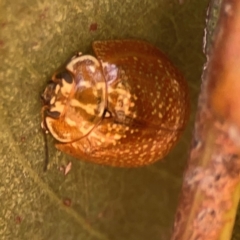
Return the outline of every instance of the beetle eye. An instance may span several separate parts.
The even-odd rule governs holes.
[[[45,112],[46,116],[50,117],[54,119],[58,119],[60,115],[60,112],[56,111],[50,111],[48,110]]]
[[[62,71],[64,72],[57,73],[55,76],[56,79],[64,79],[66,82],[71,84],[73,81],[73,79],[71,73],[67,71]]]

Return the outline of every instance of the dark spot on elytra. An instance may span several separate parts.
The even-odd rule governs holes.
[[[216,213],[215,210],[211,210],[210,213],[211,216],[215,216]]]
[[[215,177],[215,181],[217,181],[221,178],[221,174],[217,174]]]
[[[233,154],[232,157],[233,160],[237,160],[239,157],[239,155],[237,154]]]

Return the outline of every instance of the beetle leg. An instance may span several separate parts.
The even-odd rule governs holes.
[[[54,119],[58,119],[60,116],[60,112],[56,111],[52,111],[46,110],[45,113],[45,118],[47,116],[53,118]]]
[[[48,131],[48,130],[45,119],[47,109],[48,110],[49,110],[49,106],[47,105],[46,105],[42,107],[41,112],[42,122],[41,123],[41,127],[46,134]]]
[[[48,128],[45,120],[47,116],[52,118],[54,119],[58,119],[60,117],[60,113],[56,111],[51,112],[50,110],[49,112],[50,107],[47,105],[46,105],[42,107],[41,112],[41,116],[43,120],[41,123],[41,124],[42,129],[46,132],[48,131]]]

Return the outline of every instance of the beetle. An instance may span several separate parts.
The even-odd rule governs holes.
[[[138,40],[107,40],[92,42],[93,50],[96,56],[77,54],[68,62],[63,70],[54,74],[51,81],[47,86],[42,96],[44,104],[42,108],[42,126],[57,140],[56,148],[77,158],[101,164],[122,167],[137,167],[152,163],[165,157],[174,146],[178,140],[186,125],[189,114],[189,98],[187,84],[182,74],[160,50],[146,41]]]

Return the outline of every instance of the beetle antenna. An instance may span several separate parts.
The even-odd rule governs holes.
[[[44,145],[45,151],[45,158],[43,171],[46,172],[47,170],[47,169],[49,162],[49,154],[47,136],[46,132],[43,132],[44,138],[44,143],[45,147]]]
[[[44,142],[45,156],[44,166],[43,168],[44,172],[48,170],[47,169],[49,161],[49,156],[48,141],[47,134],[48,132],[45,120],[46,111],[48,108],[48,106],[43,106],[41,110],[41,115],[43,120],[44,118],[44,121],[42,121],[41,126],[41,127],[43,131]]]

